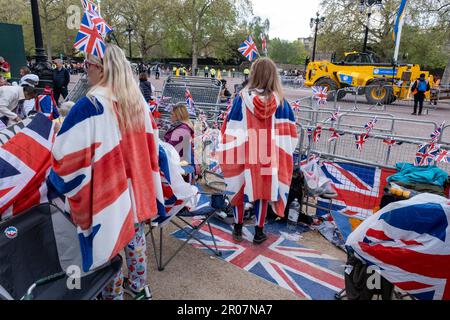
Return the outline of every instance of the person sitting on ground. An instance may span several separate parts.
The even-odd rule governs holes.
[[[222,127],[222,135],[219,150],[219,161],[226,184],[226,190],[233,194],[230,198],[234,213],[235,223],[232,237],[237,241],[243,241],[243,227],[245,204],[253,203],[257,221],[253,242],[258,245],[269,239],[263,232],[269,202],[278,216],[283,217],[294,169],[293,154],[297,144],[297,131],[293,109],[284,97],[281,83],[275,63],[270,58],[260,58],[252,64],[250,81],[234,101],[233,105]]]
[[[152,86],[148,79],[147,73],[143,72],[144,73],[140,73],[139,78],[139,85],[141,92],[144,97],[144,98],[147,103],[151,100],[152,100],[153,91],[152,90]]]
[[[232,94],[231,93],[228,89],[226,85],[227,85],[227,81],[225,80],[221,80],[223,89],[222,88],[220,96],[221,102],[226,102],[230,97],[231,99]]]

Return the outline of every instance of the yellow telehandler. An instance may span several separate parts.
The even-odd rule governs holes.
[[[426,71],[422,71],[419,65],[406,64],[395,66],[391,64],[383,63],[371,52],[350,52],[345,54],[344,60],[340,62],[336,62],[332,58],[332,62],[324,61],[320,61],[310,62],[307,67],[305,85],[327,87],[329,92],[328,97],[329,100],[340,100],[344,98],[347,92],[344,88],[356,87],[358,95],[365,95],[369,104],[391,104],[397,99],[407,99],[411,96],[410,89],[413,82],[423,73],[430,82],[430,86],[433,86],[433,77]],[[430,94],[428,91],[425,98],[430,99]]]

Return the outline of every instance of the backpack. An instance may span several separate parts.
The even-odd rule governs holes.
[[[428,85],[427,81],[423,80],[424,81],[420,80],[418,82],[417,90],[420,92],[425,92],[427,91],[427,87]]]

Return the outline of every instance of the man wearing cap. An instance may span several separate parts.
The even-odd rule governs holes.
[[[67,69],[64,68],[63,63],[61,59],[56,59],[55,61],[56,67],[53,71],[53,85],[54,97],[56,101],[56,102],[59,106],[59,101],[61,94],[65,100],[68,94],[68,86],[70,82],[70,75]]]
[[[27,74],[20,79],[19,85],[23,87],[26,86],[36,87],[37,86],[39,82],[39,78],[37,75],[31,74]],[[23,116],[26,117],[30,114],[30,112],[35,110],[35,107],[36,103],[35,99],[31,99],[23,101],[23,107],[22,105]]]
[[[16,112],[17,108],[22,101],[27,100],[34,99],[36,96],[36,88],[29,86],[4,86],[0,88],[0,119],[4,124],[8,125],[8,121],[13,121],[17,122],[21,121],[21,119]]]

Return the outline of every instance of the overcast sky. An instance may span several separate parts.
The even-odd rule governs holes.
[[[310,22],[310,18],[314,16],[318,9],[320,0],[253,0],[254,14],[270,20],[270,30],[269,35],[271,39],[277,37],[279,38],[293,41],[301,37],[307,37],[311,35]]]

